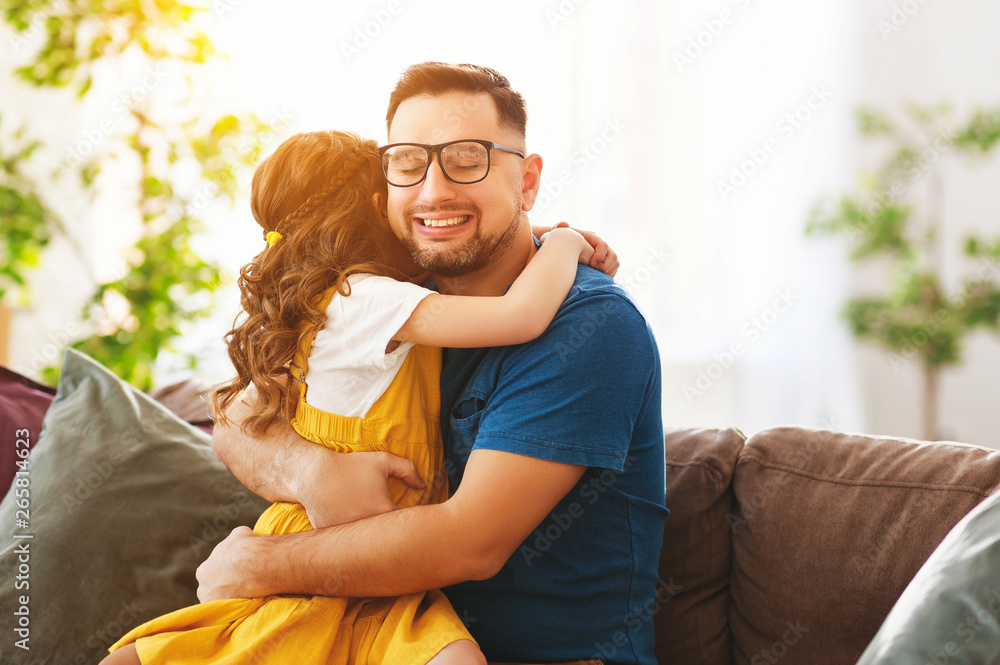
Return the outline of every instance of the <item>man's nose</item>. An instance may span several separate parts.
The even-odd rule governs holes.
[[[438,155],[432,155],[425,179],[420,185],[421,190],[420,197],[423,201],[429,203],[454,199],[457,193],[456,189],[457,185],[446,177],[441,166]]]

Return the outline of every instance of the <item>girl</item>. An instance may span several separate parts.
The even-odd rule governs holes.
[[[389,491],[399,508],[448,499],[440,430],[439,378],[441,346],[474,347],[525,343],[539,336],[551,321],[574,281],[577,262],[589,262],[595,249],[577,232],[561,228],[549,232],[541,249],[504,296],[495,298],[440,295],[416,284],[427,276],[411,259],[389,228],[385,210],[386,190],[376,143],[347,133],[327,131],[293,136],[259,165],[253,177],[251,204],[255,219],[264,229],[269,246],[241,271],[243,321],[225,336],[238,377],[218,388],[212,398],[216,416],[224,423],[226,407],[252,384],[257,393],[254,413],[241,422],[243,430],[255,435],[286,416],[300,435],[341,453],[382,450],[412,460],[427,484],[421,493],[392,478]],[[135,628],[114,645],[105,663],[401,663],[486,663],[480,650],[440,590],[391,598],[343,598],[287,595],[214,601],[179,610]],[[312,528],[303,506],[292,503],[275,503],[261,516],[254,529],[259,535],[298,532]]]

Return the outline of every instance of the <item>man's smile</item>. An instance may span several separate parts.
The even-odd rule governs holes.
[[[474,228],[478,222],[479,216],[478,211],[474,208],[467,207],[463,209],[429,210],[416,210],[407,217],[418,235],[426,238],[443,237],[453,237]]]
[[[416,219],[421,222],[425,226],[433,227],[454,226],[468,221],[470,217],[469,215],[464,215],[460,216],[456,216],[440,219],[416,217]]]

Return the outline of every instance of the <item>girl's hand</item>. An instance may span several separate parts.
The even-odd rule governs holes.
[[[412,461],[383,452],[336,453],[318,446],[314,464],[301,476],[297,500],[303,506],[314,530],[353,521],[398,509],[391,498],[389,488],[390,478],[397,478],[409,486],[408,491],[420,492],[425,486]],[[337,487],[337,492],[330,492],[331,485]]]
[[[588,265],[604,272],[611,277],[614,277],[620,265],[617,255],[604,240],[592,232],[574,229],[583,236],[586,241],[590,244],[594,251]],[[567,222],[560,222],[553,228],[571,228]]]
[[[604,240],[592,232],[573,229],[582,236],[590,244],[594,251],[589,261],[588,265],[604,272],[613,278],[620,266],[617,255]],[[571,228],[567,222],[560,222],[555,227],[533,226],[532,233],[541,240],[551,231],[558,228]]]
[[[594,253],[594,249],[588,241],[578,232],[572,229],[568,227],[557,227],[541,236],[540,241],[544,244],[556,242],[561,243],[567,243],[574,247],[578,247],[579,251],[578,262],[585,265],[589,265]]]

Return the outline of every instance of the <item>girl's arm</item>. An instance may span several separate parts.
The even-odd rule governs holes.
[[[573,230],[560,228],[549,232],[543,245],[503,296],[486,297],[433,294],[424,298],[393,338],[399,341],[445,347],[464,348],[499,346],[524,343],[539,337],[552,321],[574,282],[578,263],[587,263],[594,250],[581,235]]]
[[[610,248],[609,244],[593,232],[577,229],[573,229],[582,235],[587,242],[593,247],[594,252],[589,262],[590,266],[614,277],[620,265],[616,253]],[[571,228],[567,222],[560,222],[553,227],[539,226],[532,225],[532,232],[535,237],[541,239],[544,234],[556,228]]]

